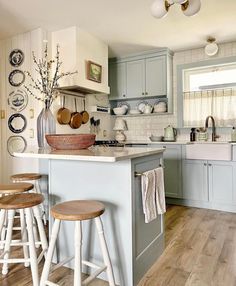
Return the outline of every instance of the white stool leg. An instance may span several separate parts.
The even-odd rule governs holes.
[[[11,246],[10,246],[12,238],[12,231],[14,218],[15,212],[15,210],[8,210],[8,221],[6,239],[5,243],[4,252],[5,254],[3,259],[5,260],[9,259],[10,251]],[[6,275],[8,272],[8,263],[7,261],[3,263],[2,272],[3,275]]]
[[[107,267],[107,272],[109,284],[111,286],[115,286],[114,276],[112,268],[111,262],[108,251],[107,245],[105,239],[102,222],[100,217],[96,217],[95,219],[96,227],[98,232],[99,238],[100,243],[103,256],[104,262],[104,263]]]
[[[33,231],[33,224],[32,217],[31,208],[26,208],[25,211],[26,215],[26,219],[28,236],[29,243],[30,261],[31,269],[33,284],[33,286],[38,286],[39,284],[38,266],[37,259],[35,244],[34,236]]]
[[[46,284],[45,282],[48,280],[50,269],[51,264],[54,251],[56,243],[56,241],[60,227],[61,221],[57,219],[55,219],[53,226],[48,250],[45,262],[42,273],[41,277],[40,286],[45,286]]]
[[[82,271],[82,252],[81,254],[82,248],[82,226],[81,221],[76,221],[75,224],[75,233],[74,237],[75,251],[74,271],[74,286],[81,286],[82,284],[82,275],[81,277]]]
[[[20,217],[21,233],[21,239],[23,243],[27,242],[26,226],[25,222],[25,218],[24,209],[20,209],[19,212],[20,210]],[[29,258],[28,248],[27,245],[23,244],[23,248],[24,258],[27,259]],[[29,267],[30,263],[28,262],[26,262],[24,263],[25,267]]]
[[[35,241],[39,241],[38,231],[36,221],[33,213],[31,212],[33,227],[33,232]],[[38,244],[37,243],[36,248],[38,248],[41,246]]]
[[[46,257],[46,252],[48,248],[48,245],[46,236],[44,228],[42,221],[41,215],[40,213],[39,206],[34,206],[36,207],[33,207],[34,216],[35,216],[37,222],[39,233],[41,243],[44,255],[45,255],[45,259]]]
[[[4,241],[5,239],[5,227],[4,223],[5,225],[6,214],[6,210],[2,209],[0,213],[0,229],[1,241]],[[0,243],[0,249],[3,249],[4,247],[4,243]]]
[[[42,216],[44,223],[45,226],[47,223],[46,219],[46,215],[45,208],[43,203],[42,202],[40,206],[42,211]],[[38,180],[34,182],[36,183],[34,184],[36,193],[41,194],[42,194],[42,193],[39,182]]]

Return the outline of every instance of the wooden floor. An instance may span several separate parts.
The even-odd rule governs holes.
[[[165,233],[166,244],[166,248],[163,254],[148,272],[138,286],[227,286],[236,285],[236,214],[217,211],[179,206],[170,206],[165,216],[166,234]],[[7,277],[0,276],[0,286],[32,286],[30,270],[21,265],[12,265]],[[72,271],[63,267],[54,272],[51,277],[52,281],[60,285],[69,286],[73,285],[73,275]],[[106,286],[109,284],[100,280],[97,280],[90,284],[92,286]],[[20,256],[20,251],[16,249],[15,254]],[[39,266],[41,271],[42,265]]]

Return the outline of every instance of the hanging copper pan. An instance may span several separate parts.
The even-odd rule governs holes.
[[[89,114],[85,109],[85,100],[83,97],[83,111],[80,113],[82,117],[82,124],[86,124],[89,120]]]
[[[71,113],[69,109],[65,108],[65,96],[63,96],[63,105],[57,112],[57,120],[59,124],[69,124],[69,123],[71,119]]]
[[[82,123],[82,117],[80,113],[78,112],[77,111],[77,105],[76,98],[74,99],[75,103],[75,113],[74,111],[71,115],[71,119],[69,124],[71,128],[76,129],[80,127]]]

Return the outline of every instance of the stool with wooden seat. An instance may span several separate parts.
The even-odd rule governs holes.
[[[33,189],[34,187],[34,185],[30,183],[14,183],[10,184],[0,184],[0,197],[2,197],[6,195],[10,195],[18,193],[27,192]],[[6,229],[5,225],[6,223],[6,218],[3,214],[5,213],[1,212],[0,215],[0,225],[2,225],[3,223],[1,234],[1,241],[5,241],[5,237]],[[13,230],[21,230],[21,227],[13,227]],[[0,244],[0,249],[1,249],[5,246],[2,244]],[[20,215],[21,219],[20,220],[22,224],[22,218]],[[19,216],[15,216],[16,219]]]
[[[1,211],[0,218],[0,233],[2,230],[4,222],[4,219],[7,215],[7,226],[6,237],[4,243],[4,250],[0,257],[0,263],[3,263],[2,274],[5,275],[8,273],[8,263],[29,263],[31,267],[32,277],[34,286],[39,286],[38,264],[35,245],[35,241],[33,231],[33,215],[37,222],[41,244],[43,249],[38,259],[39,260],[42,258],[46,251],[48,246],[43,224],[40,213],[39,206],[43,201],[44,197],[40,194],[30,193],[20,193],[22,194],[7,195],[0,198],[0,207]],[[13,241],[12,238],[13,224],[16,210],[20,210],[21,214],[22,223],[21,227],[21,231],[22,237],[20,241]],[[11,246],[15,246],[19,245],[23,246],[24,258],[10,258]],[[26,227],[24,220],[24,216],[26,219]]]
[[[68,258],[63,261],[59,263],[60,267],[74,258],[74,286],[79,286],[88,284],[93,280],[101,273],[105,270],[107,272],[109,284],[111,286],[115,286],[114,277],[111,263],[104,235],[103,227],[102,222],[100,216],[104,213],[105,209],[104,205],[100,202],[87,200],[76,200],[62,203],[55,205],[51,210],[51,214],[55,219],[52,230],[48,251],[41,278],[40,286],[51,285],[58,285],[48,280],[51,265],[57,237],[59,232],[61,221],[75,221],[75,228],[74,239],[75,253],[74,257]],[[99,240],[102,252],[104,263],[103,267],[87,261],[82,260],[82,221],[95,219],[96,228],[99,236]],[[94,273],[92,274],[82,282],[81,275],[82,277],[82,264],[96,269]],[[56,269],[58,265],[55,266]]]
[[[20,174],[15,174],[10,177],[13,183],[26,182],[33,182],[34,186],[35,193],[42,194],[39,182],[42,177],[42,175],[38,173],[18,173]],[[44,224],[46,225],[46,217],[45,208],[43,204],[42,204],[41,208],[42,208]]]

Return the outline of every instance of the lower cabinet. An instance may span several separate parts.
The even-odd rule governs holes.
[[[213,161],[208,161],[208,176],[209,196],[210,200],[212,203],[221,204],[236,204],[236,179],[235,177],[236,173],[236,169],[235,162]]]
[[[167,145],[160,144],[156,143],[158,144],[152,144],[148,147],[155,147],[164,148],[165,150],[163,154],[164,164],[164,173],[165,193],[166,197],[175,198],[182,198],[182,186],[181,182],[182,182],[181,178],[182,174],[181,168],[182,168],[181,164],[182,160],[182,146],[180,145],[171,144]]]
[[[236,205],[236,179],[234,174],[236,170],[235,163],[230,161],[213,161],[191,160],[183,160],[182,167],[182,175],[183,195],[183,199],[209,203],[204,205],[214,209],[231,210],[231,206]]]
[[[202,201],[207,201],[209,200],[208,191],[207,174],[208,176],[207,164],[205,161],[197,160],[183,160],[182,163],[182,173],[183,199],[195,200]]]

